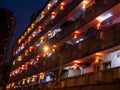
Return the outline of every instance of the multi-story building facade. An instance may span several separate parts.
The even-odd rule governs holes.
[[[10,42],[10,40],[12,36],[13,31],[15,24],[15,17],[13,15],[12,11],[9,10],[4,8],[0,7],[0,88],[1,86],[4,82],[5,78],[5,76],[7,68],[8,64],[7,66],[5,59],[6,61],[7,53],[9,50],[8,50]]]
[[[120,88],[119,86],[120,82],[120,51],[120,32],[119,28],[120,22],[120,0],[49,0],[42,10],[38,14],[35,20],[27,27],[25,31],[16,42],[13,48],[11,59],[11,67],[9,83],[6,87],[7,90],[26,90],[30,89],[35,90],[41,89],[48,90],[80,90],[107,89],[112,90],[116,88]]]

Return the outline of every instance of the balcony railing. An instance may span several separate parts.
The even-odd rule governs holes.
[[[106,90],[104,89],[109,90],[118,90],[120,89],[119,85],[120,75],[120,67],[116,67],[118,68],[114,68],[106,70],[95,72],[84,74],[72,77],[62,79],[58,82],[54,81],[49,81],[51,82],[37,84],[37,83],[34,85],[24,85],[19,88],[15,89],[10,89],[13,90],[22,90],[20,89],[26,90],[30,90],[28,89],[35,90],[39,89],[46,90],[82,90],[80,89],[84,90],[82,89],[87,90],[94,90],[92,89],[97,90],[95,89],[99,90],[103,90],[101,89]]]

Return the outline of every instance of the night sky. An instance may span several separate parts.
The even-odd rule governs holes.
[[[13,44],[15,39],[22,34],[22,33],[25,29],[30,23],[30,18],[33,13],[35,13],[43,7],[48,0],[0,0],[0,7],[6,8],[12,11],[14,16],[16,17],[16,24],[13,34],[11,42],[11,46]]]

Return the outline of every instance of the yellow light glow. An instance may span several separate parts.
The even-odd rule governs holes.
[[[82,7],[83,11],[85,11],[86,7],[88,3],[88,2],[89,1],[85,0],[82,2]]]
[[[78,60],[76,60],[72,62],[76,63],[80,63],[82,62]]]
[[[50,48],[48,46],[44,46],[43,50],[45,51],[43,52],[48,52]]]
[[[47,9],[50,10],[52,5],[50,4],[48,4]]]
[[[97,56],[95,58],[95,62],[98,63],[100,58],[101,57]]]
[[[98,23],[96,26],[99,31],[101,28],[101,23]]]

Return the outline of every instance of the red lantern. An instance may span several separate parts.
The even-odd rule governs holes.
[[[51,14],[51,19],[54,19],[56,14],[57,13],[53,11]]]
[[[40,24],[38,27],[38,30],[42,30],[42,26]]]
[[[40,57],[40,55],[37,55],[36,58],[37,61],[39,61]]]
[[[80,30],[76,30],[75,32],[74,30],[73,36],[74,34],[74,38],[75,40],[78,36],[79,35],[81,34]]]

